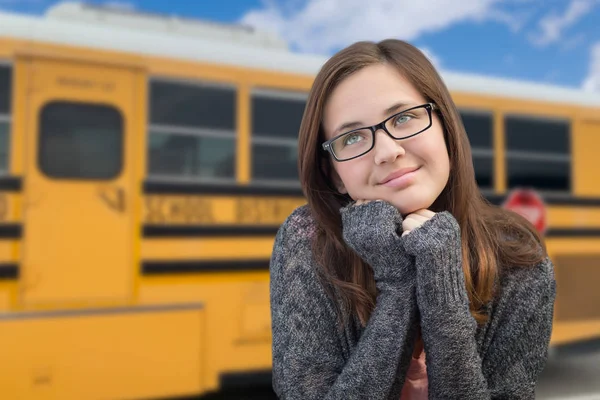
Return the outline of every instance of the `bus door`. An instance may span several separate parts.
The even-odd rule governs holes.
[[[131,299],[133,275],[133,165],[132,158],[135,69],[31,57],[26,60],[28,81],[25,142],[24,223],[20,303],[25,308],[66,307],[88,307],[111,304],[121,304]]]

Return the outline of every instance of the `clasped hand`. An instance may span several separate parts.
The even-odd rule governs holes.
[[[404,217],[402,223],[402,235],[403,237],[407,235],[412,231],[416,229],[434,216],[436,213],[430,210],[426,209],[419,209],[405,216]],[[357,205],[365,204],[373,200],[357,200],[355,204]],[[376,201],[382,201],[380,200],[374,200]]]

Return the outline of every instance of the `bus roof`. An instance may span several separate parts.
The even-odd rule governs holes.
[[[128,10],[111,9],[95,6],[88,6],[77,3],[63,3],[51,9],[42,17],[0,12],[0,36],[42,42],[125,52],[137,54],[211,63],[314,76],[328,58],[323,56],[294,53],[276,36],[240,26],[230,26],[144,14]],[[441,75],[451,91],[590,106],[600,107],[600,93],[587,92],[580,89],[553,85],[478,75],[452,72],[441,70]]]

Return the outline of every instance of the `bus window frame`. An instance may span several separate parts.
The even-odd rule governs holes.
[[[145,122],[146,128],[145,136],[147,142],[145,152],[147,161],[147,165],[144,174],[146,180],[160,182],[173,182],[193,184],[222,185],[237,185],[237,177],[235,171],[235,164],[240,156],[237,153],[237,146],[239,125],[239,121],[235,119],[232,131],[213,128],[204,128],[172,125],[156,124],[152,124],[152,86],[153,82],[162,82],[206,88],[206,87],[213,88],[233,89],[234,95],[234,110],[233,115],[237,118],[237,112],[239,106],[237,98],[240,88],[238,84],[231,82],[218,81],[199,78],[186,78],[159,74],[149,75],[146,81],[146,103],[147,117]],[[169,174],[154,174],[150,173],[150,135],[155,132],[164,135],[183,135],[204,138],[209,137],[223,139],[231,139],[233,144],[234,152],[234,172],[231,178],[214,177],[188,176]]]
[[[567,165],[568,177],[568,187],[560,189],[553,189],[534,187],[532,188],[542,194],[557,195],[571,195],[573,192],[573,173],[572,169],[573,163],[573,131],[574,117],[570,116],[549,116],[544,114],[528,113],[506,112],[502,114],[504,142],[505,174],[506,188],[509,191],[521,186],[511,186],[509,176],[509,164],[511,160],[530,160],[535,159],[540,162],[563,163]],[[569,146],[569,152],[562,154],[545,151],[539,152],[512,150],[508,150],[508,140],[507,119],[511,118],[520,119],[528,121],[553,122],[567,123],[567,138]]]
[[[308,93],[298,90],[291,90],[275,88],[269,88],[258,86],[251,88],[249,94],[250,114],[252,119],[252,103],[254,96],[263,97],[268,97],[272,99],[303,100],[305,106],[308,99]],[[290,138],[277,138],[267,135],[262,135],[254,131],[250,125],[250,145],[253,156],[252,161],[254,158],[253,145],[260,145],[290,147],[296,147],[296,152],[298,147],[298,138],[294,139]],[[251,180],[252,184],[264,186],[283,186],[291,188],[300,188],[300,179],[278,179],[256,178],[251,174]]]
[[[8,127],[7,130],[7,160],[6,169],[3,169],[0,165],[0,176],[10,176],[12,149],[11,145],[12,133],[12,127],[13,119],[12,115],[14,107],[15,86],[14,81],[14,64],[12,60],[0,58],[0,67],[7,67],[10,71],[10,93],[8,93],[9,101],[9,106],[8,113],[0,112],[0,123],[6,123]]]
[[[126,116],[121,108],[113,104],[67,99],[52,99],[41,104],[38,110],[38,117],[36,133],[38,136],[38,142],[36,158],[36,166],[39,172],[50,180],[57,181],[86,182],[108,182],[117,180],[121,178],[125,172],[126,167],[127,127],[127,123]],[[56,105],[54,104],[62,105],[69,104],[110,109],[117,113],[120,121],[120,140],[119,167],[117,173],[113,175],[105,177],[73,176],[60,176],[48,173],[42,162],[42,148],[43,142],[42,138],[43,120],[43,113],[49,105]]]
[[[479,187],[481,191],[488,191],[492,192],[495,190],[496,182],[495,160],[497,155],[497,150],[495,147],[495,142],[494,138],[495,132],[495,113],[493,109],[484,108],[466,107],[457,105],[458,112],[461,119],[461,123],[464,125],[463,114],[468,114],[472,115],[489,117],[491,122],[490,137],[490,148],[488,149],[482,147],[470,145],[472,156],[489,158],[491,161],[491,169],[490,186],[481,186]],[[465,132],[469,138],[469,133],[465,126]],[[473,167],[475,169],[474,160],[473,162]],[[476,169],[474,174],[477,175]]]

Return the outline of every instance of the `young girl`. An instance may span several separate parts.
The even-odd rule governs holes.
[[[534,399],[536,381],[545,364],[552,327],[555,286],[553,266],[535,229],[523,218],[490,204],[481,196],[476,183],[468,139],[450,94],[432,65],[415,47],[395,39],[376,43],[359,42],[335,54],[322,68],[312,86],[299,135],[299,174],[308,205],[295,210],[278,231],[271,261],[271,295],[273,346],[273,388],[281,399]]]

